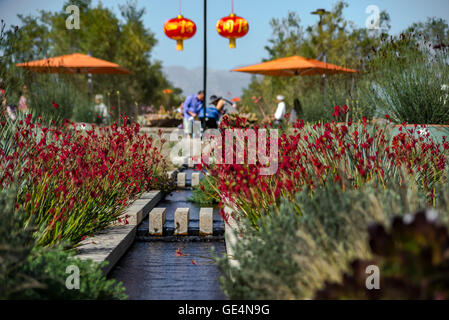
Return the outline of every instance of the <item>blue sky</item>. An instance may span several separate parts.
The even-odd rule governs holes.
[[[301,17],[303,26],[314,24],[318,18],[309,13],[318,8],[331,9],[337,0],[235,0],[235,12],[249,21],[250,31],[245,38],[237,40],[237,49],[228,49],[228,41],[216,34],[215,25],[218,19],[229,14],[231,10],[231,0],[208,0],[208,58],[209,68],[230,70],[235,67],[256,63],[266,56],[264,48],[271,33],[269,22],[272,17],[280,18],[286,16],[289,10],[297,11]],[[175,41],[167,38],[163,32],[163,25],[166,20],[177,16],[179,5],[179,0],[137,0],[139,7],[146,7],[146,13],[144,19],[145,25],[153,31],[159,41],[153,53],[153,58],[161,60],[165,66],[180,65],[190,68],[202,66],[203,56],[203,0],[183,0],[183,15],[195,21],[198,31],[194,38],[185,42],[184,51],[180,52],[175,50]],[[365,11],[368,5],[376,5],[382,10],[389,11],[392,21],[392,32],[397,33],[409,26],[412,22],[424,20],[428,17],[440,17],[449,21],[449,0],[347,0],[349,6],[345,11],[345,17],[353,21],[359,26],[364,26],[368,15]],[[0,17],[9,25],[19,23],[16,14],[36,14],[39,9],[52,10],[60,10],[65,0],[0,0]],[[118,4],[124,4],[127,0],[108,0],[101,3],[118,13]],[[94,0],[94,6],[100,1]]]

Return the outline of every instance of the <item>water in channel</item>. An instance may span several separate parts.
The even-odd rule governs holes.
[[[110,277],[122,282],[130,299],[137,300],[217,300],[226,299],[219,285],[218,280],[220,273],[212,259],[211,249],[215,251],[214,255],[222,255],[226,252],[223,238],[224,230],[224,223],[218,213],[218,209],[214,207],[214,235],[207,241],[198,236],[199,218],[200,207],[186,200],[191,196],[191,189],[187,188],[183,190],[176,190],[159,203],[157,207],[166,208],[166,226],[165,237],[156,240],[148,235],[148,217],[139,225],[135,242],[110,273]],[[174,213],[177,208],[190,208],[189,235],[193,235],[185,238],[172,236],[174,225]],[[190,185],[190,178],[193,170],[185,170],[187,179],[187,185]],[[176,254],[178,249],[183,255]]]

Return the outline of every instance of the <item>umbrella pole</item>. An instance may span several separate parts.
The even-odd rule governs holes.
[[[92,95],[93,91],[92,74],[90,73],[88,73],[88,95],[89,103],[91,103]],[[91,57],[91,51],[89,51],[88,54],[89,57]]]
[[[121,91],[117,90],[118,107],[118,121],[120,124],[121,112],[120,97],[120,92]]]
[[[110,93],[108,90],[107,95],[107,104],[108,112],[111,112],[110,97]],[[111,117],[112,119],[112,116]]]
[[[90,84],[88,81],[88,92],[87,97],[88,95],[88,100],[89,106],[92,102],[92,93]]]
[[[323,78],[323,82],[324,92],[324,97],[326,94],[326,77],[324,74]]]
[[[323,77],[323,103],[326,104],[326,75],[324,72]],[[324,53],[323,59],[325,64],[327,63],[327,54],[325,50]],[[320,17],[321,19],[321,16]]]

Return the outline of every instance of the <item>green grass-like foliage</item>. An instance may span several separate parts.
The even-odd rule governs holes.
[[[342,283],[326,283],[325,287],[316,294],[316,299],[414,299],[449,299],[449,237],[447,228],[437,223],[435,217],[436,211],[425,211],[412,216],[396,217],[393,221],[391,230],[386,230],[382,224],[372,225],[369,229],[370,241],[370,247],[374,256],[373,260],[355,260],[351,265],[351,272],[344,275]],[[366,270],[369,265],[376,265],[379,269],[379,289],[366,289],[367,274]]]
[[[8,299],[11,295],[19,293],[28,288],[36,288],[41,285],[34,279],[22,272],[28,256],[29,256],[34,244],[33,235],[33,230],[30,228],[24,229],[23,224],[25,219],[23,213],[19,211],[15,213],[15,208],[14,204],[16,195],[15,190],[0,191],[0,299]]]
[[[262,215],[257,229],[241,217],[239,223],[242,229],[231,259],[237,262],[236,266],[226,258],[218,259],[218,265],[222,273],[220,283],[225,293],[232,299],[313,299],[316,291],[323,287],[325,281],[341,282],[341,275],[348,270],[349,263],[357,258],[369,260],[371,256],[368,244],[367,226],[372,222],[385,223],[396,215],[401,215],[407,212],[416,212],[427,206],[426,195],[416,187],[413,181],[391,182],[384,187],[371,182],[357,189],[348,189],[344,192],[339,185],[329,181],[325,185],[314,190],[305,190],[295,194],[295,201],[282,200],[279,210],[272,210],[270,214]],[[442,221],[447,225],[449,196],[447,184],[442,183],[437,186],[438,200],[436,204],[442,214]]]
[[[113,279],[108,280],[101,270],[101,265],[91,261],[80,260],[73,257],[75,251],[71,250],[66,250],[61,246],[52,249],[44,248],[38,248],[32,251],[32,255],[28,257],[23,272],[34,278],[42,284],[42,288],[30,289],[24,291],[17,297],[13,295],[12,298],[29,299],[53,299],[76,300],[80,299],[87,300],[105,300],[126,299],[125,289],[122,284]],[[66,284],[66,279],[71,273],[66,273],[67,267],[71,265],[77,266],[80,271],[80,284],[79,289],[67,289]]]
[[[75,244],[84,237],[104,228],[116,221],[132,200],[139,197],[141,193],[150,190],[163,190],[169,189],[166,172],[166,162],[152,138],[139,133],[139,127],[135,124],[114,125],[90,130],[77,129],[75,123],[64,126],[45,126],[38,122],[32,122],[32,114],[20,115],[20,120],[15,122],[0,122],[0,188],[7,187],[13,180],[19,185],[17,201],[29,219],[33,218],[38,229],[35,234],[39,245],[50,246],[67,240]]]
[[[100,265],[91,261],[82,261],[73,257],[75,251],[66,249],[62,246],[50,248],[37,248],[33,236],[34,226],[24,227],[24,213],[15,208],[16,191],[12,189],[0,191],[0,300],[15,299],[125,299],[124,287],[114,280],[108,280],[102,273]],[[76,265],[80,271],[80,290],[68,290],[65,284],[67,277],[71,274],[65,273],[68,265]]]
[[[192,194],[192,196],[188,198],[188,201],[192,202],[199,205],[217,205],[219,201],[218,200],[219,198],[215,190],[211,184],[211,182],[207,180],[207,178],[201,180],[199,185],[193,187]]]
[[[388,114],[398,123],[406,122],[412,124],[449,124],[449,103],[447,97],[447,92],[443,88],[444,84],[449,84],[449,65],[447,59],[448,52],[447,48],[433,49],[430,43],[424,41],[416,35],[412,33],[402,35],[396,39],[385,40],[382,46],[374,55],[369,64],[369,71],[367,76],[372,80],[372,84],[364,93],[362,98],[375,106],[380,116]]]

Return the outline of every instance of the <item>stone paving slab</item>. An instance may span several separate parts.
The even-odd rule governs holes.
[[[201,208],[200,210],[199,217],[200,221],[199,222],[199,231],[200,235],[204,235],[208,236],[209,235],[213,235],[213,208]]]
[[[126,219],[130,225],[136,225],[141,224],[142,220],[146,218],[151,210],[162,198],[161,192],[157,191],[151,191],[153,192],[144,193],[141,198],[134,201],[128,208],[124,214],[119,217],[123,220]]]
[[[180,188],[185,188],[186,186],[186,173],[182,172],[181,172],[177,174],[177,187]]]
[[[149,217],[149,234],[155,236],[162,236],[166,218],[166,209],[164,208],[155,208],[150,212]]]
[[[136,240],[139,242],[187,242],[185,243],[192,242],[220,242],[225,243],[224,231],[220,236],[216,234],[212,235],[203,236],[205,235],[199,235],[199,230],[196,231],[195,235],[191,235],[194,233],[189,228],[189,236],[181,236],[169,235],[157,236],[149,235],[148,233],[144,234],[137,232],[136,235]]]
[[[107,266],[103,267],[103,273],[108,274],[134,241],[136,233],[136,225],[127,225],[125,226],[116,226],[103,230],[92,236],[82,241],[76,249],[78,252],[75,257],[84,260],[91,260],[100,263],[106,261],[110,262]]]
[[[137,224],[145,218],[152,209],[160,200],[162,196],[161,191],[152,191],[141,196],[147,199],[141,198],[137,200],[124,212],[130,216],[128,220],[129,224],[125,225],[118,225],[116,224],[93,235],[80,242],[76,248],[77,252],[75,257],[84,260],[90,259],[99,263],[106,261],[110,262],[107,266],[103,267],[103,273],[108,274],[115,265],[132,244],[136,236]]]
[[[189,217],[188,236],[195,236],[199,235],[200,219],[199,213],[200,209],[193,203],[186,200],[192,194],[187,190],[175,190],[158,203],[158,207],[162,208],[166,208],[166,221],[163,235],[168,237],[173,236],[175,227],[174,218],[174,213],[177,208],[190,208]],[[221,238],[224,234],[224,223],[219,213],[218,207],[213,207],[213,235]],[[151,241],[150,237],[148,233],[149,229],[149,219],[144,219],[137,229],[137,237],[142,241]]]
[[[198,172],[192,172],[191,177],[191,185],[192,187],[196,186],[200,184],[200,173]]]
[[[174,214],[175,231],[174,232],[175,235],[187,236],[188,234],[189,218],[189,213],[190,209],[188,208],[177,208]]]

